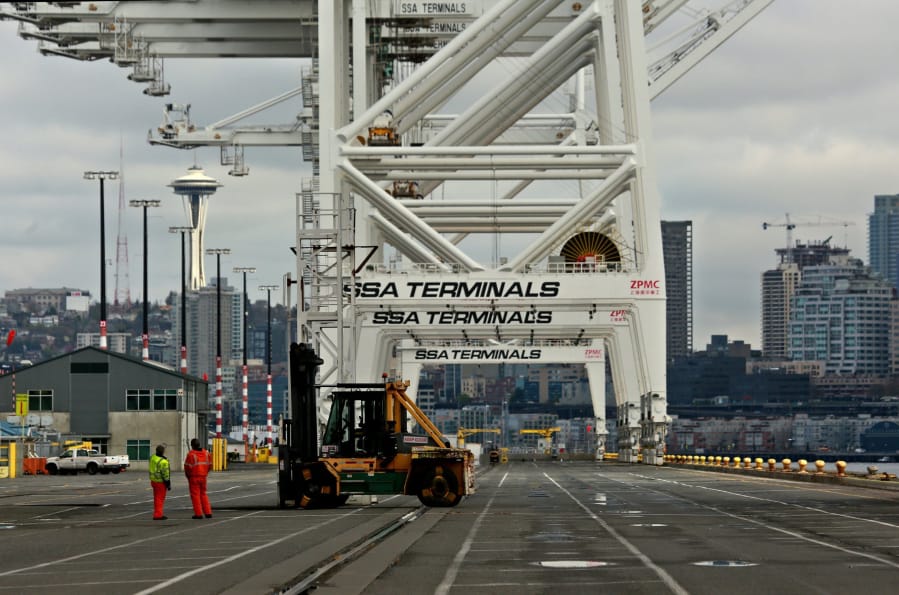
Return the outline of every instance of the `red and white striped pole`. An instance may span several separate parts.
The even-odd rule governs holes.
[[[246,445],[248,441],[248,367],[245,363],[242,368],[242,425],[243,441]]]
[[[216,420],[216,438],[221,438],[222,434],[223,397],[222,392],[222,359],[220,355],[216,357],[216,394],[215,398]]]
[[[186,345],[181,345],[181,363],[180,365],[181,369],[181,373],[185,375],[187,374],[187,349]]]
[[[271,374],[267,374],[266,399],[266,417],[267,421],[266,434],[266,444],[271,445],[273,441],[272,430],[272,379]]]

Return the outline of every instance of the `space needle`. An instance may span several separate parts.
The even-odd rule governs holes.
[[[206,278],[203,258],[204,252],[204,238],[206,217],[209,197],[215,193],[222,184],[215,179],[206,175],[201,167],[195,165],[190,167],[187,174],[174,180],[168,186],[172,188],[174,193],[182,196],[190,228],[190,289],[196,291],[206,285]]]

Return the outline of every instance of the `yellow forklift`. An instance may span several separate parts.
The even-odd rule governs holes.
[[[316,372],[322,361],[310,347],[304,344],[292,344],[290,349],[291,411],[295,419],[282,421],[282,436],[286,443],[280,444],[278,487],[280,507],[325,508],[343,505],[351,495],[373,495],[394,494],[415,495],[426,506],[456,506],[464,496],[474,493],[474,461],[471,451],[447,445],[436,427],[405,393],[408,382],[389,382],[366,384],[338,384],[331,393],[330,414],[318,448]],[[410,420],[417,424],[416,431],[407,431]]]

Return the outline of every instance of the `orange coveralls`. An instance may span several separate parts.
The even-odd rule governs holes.
[[[188,482],[190,495],[195,516],[202,516],[211,517],[212,511],[206,490],[207,486],[207,478],[211,465],[210,453],[204,449],[199,450],[190,450],[184,462],[184,469]]]

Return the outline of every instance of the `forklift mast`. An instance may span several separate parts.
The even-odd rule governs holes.
[[[288,448],[292,450],[292,459],[304,462],[318,460],[316,374],[323,361],[309,345],[292,343],[290,347],[289,360],[291,383],[291,418],[285,437],[288,441]]]

